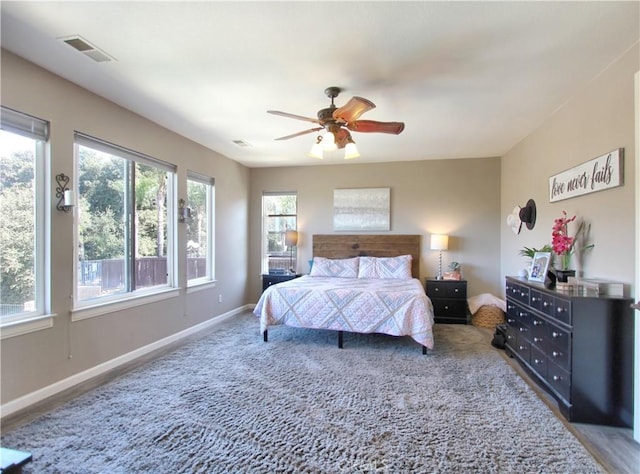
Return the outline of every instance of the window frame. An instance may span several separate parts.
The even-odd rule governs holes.
[[[188,170],[187,175],[187,190],[188,188],[188,182],[192,181],[206,186],[205,200],[207,224],[206,272],[204,277],[189,279],[187,274],[187,279],[186,284],[188,288],[193,288],[212,283],[216,281],[215,268],[215,179],[193,171]],[[189,257],[185,247],[185,258]],[[189,207],[188,196],[187,191],[187,207]]]
[[[298,231],[298,196],[296,191],[281,191],[275,192],[263,191],[262,196],[262,221],[261,244],[261,274],[270,274],[269,262],[268,235],[269,231],[267,222],[269,218],[289,218],[293,217],[295,221],[295,225],[293,229],[286,229]],[[294,196],[296,205],[295,214],[267,214],[267,211],[265,207],[265,198],[270,197],[275,197],[277,196]],[[295,245],[295,252],[292,252],[294,264],[293,265],[294,269],[297,269],[298,265],[298,245]]]
[[[33,311],[25,311],[4,317],[0,321],[1,335],[2,339],[52,327],[54,314],[50,314],[51,309],[50,240],[50,222],[51,218],[50,205],[49,164],[50,160],[49,145],[49,133],[50,125],[48,121],[9,108],[4,106],[0,106],[0,129],[5,132],[14,134],[34,140],[35,149],[34,164],[34,255],[34,303],[35,307]]]
[[[135,164],[142,164],[163,170],[168,173],[166,198],[167,206],[167,242],[166,246],[168,275],[166,284],[130,289],[125,285],[124,291],[115,294],[87,300],[78,300],[78,289],[79,273],[78,269],[79,255],[78,251],[80,239],[79,230],[79,219],[74,219],[74,255],[73,276],[73,298],[72,321],[79,320],[175,296],[178,294],[176,247],[177,221],[177,172],[175,165],[77,131],[74,134],[74,188],[79,190],[79,168],[80,162],[79,147],[82,146],[115,156],[126,161],[128,167],[135,167]],[[134,211],[135,201],[135,191],[133,187],[125,186],[125,209],[129,220]],[[131,265],[136,257],[132,252],[125,252],[125,271],[130,272],[128,279],[135,281],[134,270]],[[133,248],[137,236],[135,228],[126,232],[130,240],[125,242],[125,248]]]

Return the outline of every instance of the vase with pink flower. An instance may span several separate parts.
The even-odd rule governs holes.
[[[554,252],[557,256],[556,262],[558,266],[556,269],[556,276],[558,281],[566,283],[569,276],[575,276],[577,270],[570,268],[572,256],[576,250],[582,251],[588,249],[593,248],[595,244],[586,244],[590,227],[585,225],[584,221],[580,222],[576,231],[573,237],[569,235],[568,225],[576,220],[576,215],[570,218],[564,210],[562,217],[555,219],[552,229],[552,240],[551,244]]]

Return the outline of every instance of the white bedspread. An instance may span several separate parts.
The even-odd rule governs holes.
[[[397,336],[410,336],[420,344],[433,350],[433,307],[419,280],[375,279],[353,278],[313,277],[305,276],[271,286],[263,293],[253,313],[260,318],[261,333],[269,326],[281,324],[298,327],[337,330],[361,333],[380,333]]]

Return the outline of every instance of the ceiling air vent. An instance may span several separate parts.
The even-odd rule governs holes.
[[[105,62],[114,61],[115,59],[103,51],[93,45],[85,39],[78,35],[73,36],[60,38],[58,38],[78,51],[97,62]]]
[[[242,140],[238,140],[240,139],[236,140],[233,140],[233,143],[240,147],[250,147],[252,146],[248,143]]]

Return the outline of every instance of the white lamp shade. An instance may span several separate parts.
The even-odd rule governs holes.
[[[448,250],[448,235],[440,234],[432,234],[431,237],[430,246],[431,250]]]
[[[320,159],[323,159],[323,153],[322,146],[318,143],[314,143],[316,144],[313,144],[309,153],[308,154],[309,157]]]
[[[337,149],[337,146],[335,142],[335,137],[333,133],[329,132],[326,132],[322,140],[322,148],[327,151],[332,151]]]
[[[359,157],[360,155],[355,144],[356,143],[350,142],[345,147],[345,154],[344,159],[347,160]]]
[[[287,230],[285,233],[285,245],[288,247],[296,246],[297,245],[298,237],[298,232],[294,230]]]

